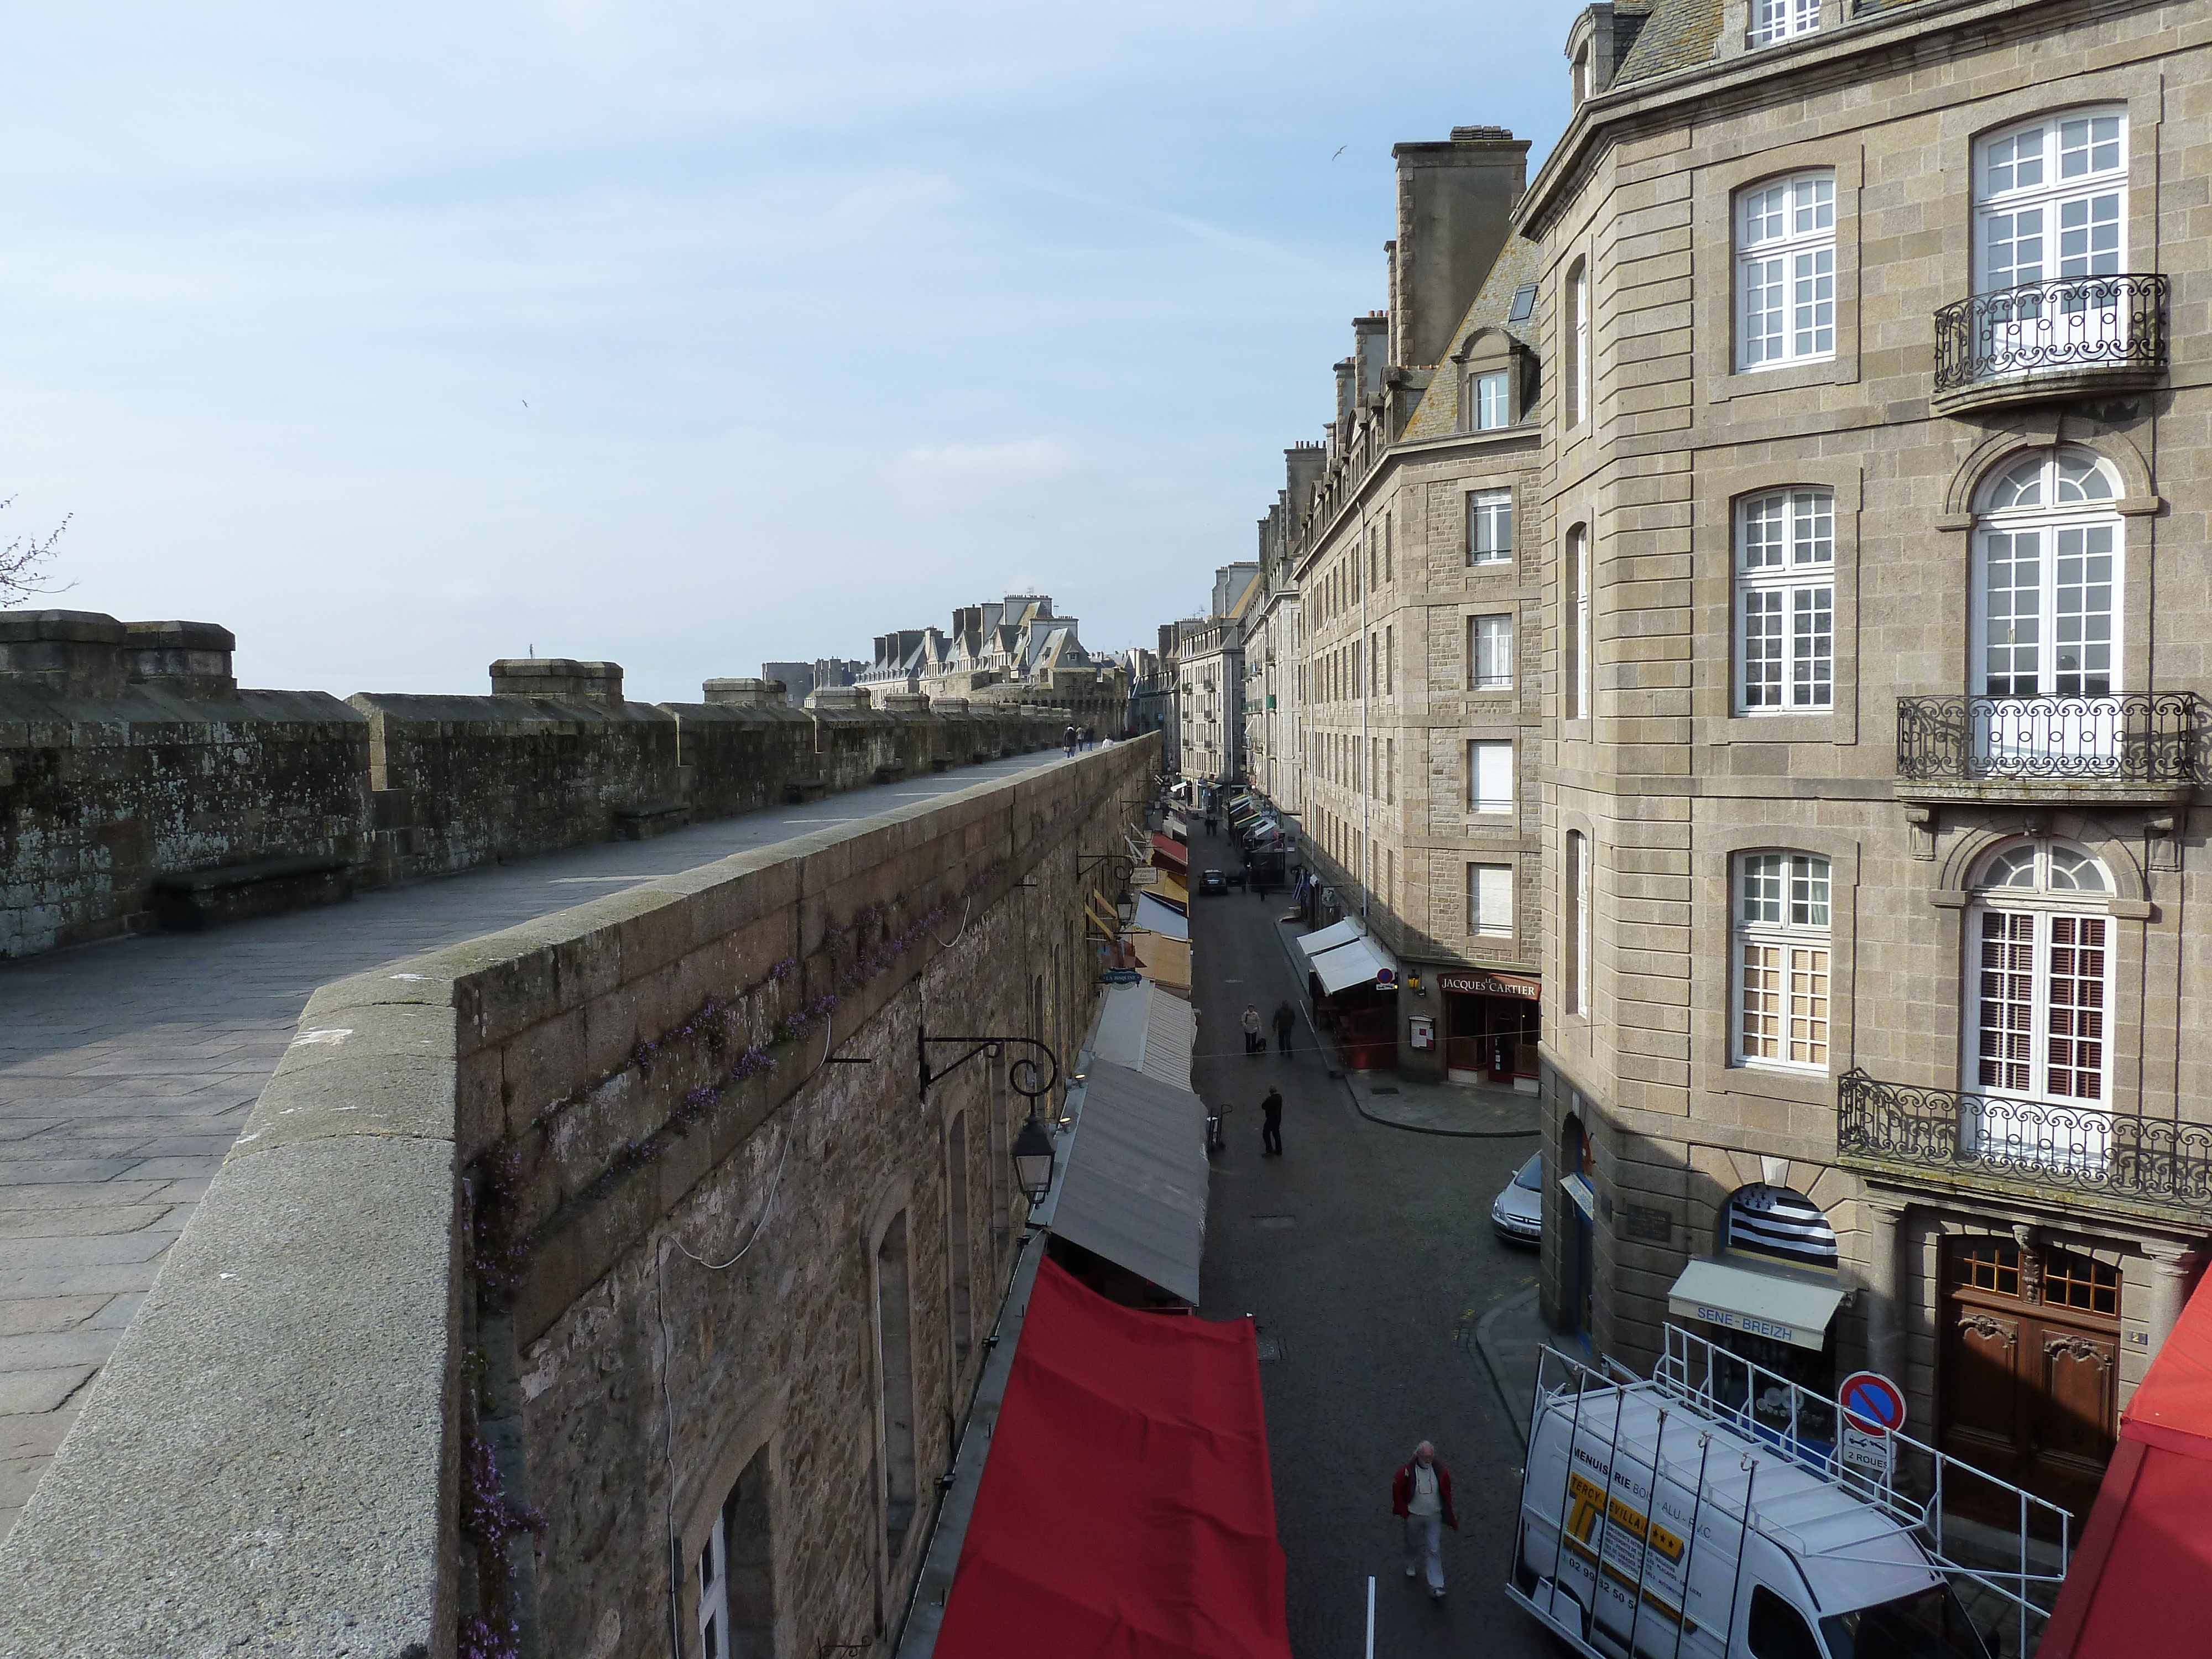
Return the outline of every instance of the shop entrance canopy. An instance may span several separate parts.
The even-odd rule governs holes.
[[[1096,1296],[1048,1260],[1040,1266],[935,1645],[933,1659],[1001,1659],[1035,1653],[1115,1656],[1117,1659],[1289,1659],[1283,1554],[1278,1541],[1254,1328],[1248,1319],[1214,1322],[1129,1310]]]
[[[1196,1095],[1127,1066],[1094,1060],[1086,1078],[1082,1106],[1058,1187],[1041,1221],[1050,1231],[1196,1305],[1204,1243],[1209,1170],[1204,1144],[1205,1107]]]
[[[1761,1270],[1727,1261],[1692,1260],[1669,1291],[1669,1310],[1678,1318],[1696,1320],[1818,1351],[1824,1346],[1826,1328],[1843,1297],[1842,1289],[1832,1282],[1806,1276]]]
[[[1320,978],[1326,993],[1332,995],[1358,984],[1373,985],[1378,975],[1391,967],[1388,960],[1379,954],[1365,939],[1358,939],[1313,956],[1311,968]]]

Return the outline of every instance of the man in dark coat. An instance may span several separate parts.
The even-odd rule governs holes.
[[[1291,1052],[1291,1038],[1297,1018],[1296,1013],[1290,1001],[1285,999],[1279,1002],[1273,1018],[1279,1052],[1287,1054]]]
[[[1280,1127],[1283,1100],[1278,1090],[1272,1087],[1261,1103],[1263,1118],[1262,1128],[1263,1156],[1282,1154]]]

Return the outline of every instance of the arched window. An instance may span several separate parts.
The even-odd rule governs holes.
[[[1995,698],[2101,697],[2119,690],[2117,596],[2123,546],[2117,506],[2119,482],[2110,464],[2087,449],[2063,447],[2024,458],[1993,479],[1984,489],[1975,536],[1972,678],[1979,694]]]
[[[1975,872],[1970,926],[1966,1091],[2038,1103],[2101,1105],[2109,1101],[2111,1060],[2107,1029],[2112,981],[2110,901],[2114,889],[2109,872],[2092,854],[2068,842],[2027,837],[2006,843],[1987,854]],[[2103,1136],[2093,1127],[2081,1146],[2061,1130],[2059,1152],[2072,1156],[2100,1148]]]
[[[1983,301],[1968,344],[1977,379],[2050,367],[2124,362],[2136,311],[2120,277],[2127,271],[2127,116],[2122,106],[2044,117],[1994,133],[1976,143],[1974,171],[1973,287]]]
[[[1587,530],[1578,524],[1569,530],[1565,540],[1563,580],[1560,680],[1563,719],[1586,719],[1589,714],[1590,579]]]
[[[1824,1212],[1807,1196],[1787,1187],[1757,1183],[1741,1188],[1729,1198],[1723,1211],[1721,1245],[1724,1253],[1753,1256],[1801,1267],[1833,1271],[1838,1263],[1837,1236]]]
[[[1733,1016],[1734,1059],[1737,1064],[1825,1070],[1829,1054],[1831,867],[1827,859],[1802,852],[1762,851],[1739,855],[1735,881]]]

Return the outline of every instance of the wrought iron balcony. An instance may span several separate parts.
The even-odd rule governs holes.
[[[2067,697],[1917,696],[1898,700],[1897,763],[1899,778],[1913,784],[2015,784],[2097,785],[2099,794],[2165,793],[2181,791],[2212,779],[2212,708],[2195,691]]]
[[[1846,1165],[1972,1188],[2002,1188],[2061,1200],[2090,1197],[2110,1207],[2153,1213],[2212,1213],[2212,1126],[2117,1115],[2091,1105],[2064,1105],[1884,1083],[1855,1069],[1838,1079],[1838,1159]]]
[[[1970,297],[1936,312],[1935,392],[1939,408],[2021,401],[2107,386],[2115,389],[2151,383],[2167,365],[2169,279],[2162,273],[2071,277],[2027,283]]]

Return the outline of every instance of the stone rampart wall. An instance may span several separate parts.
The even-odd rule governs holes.
[[[123,624],[88,612],[0,617],[0,959],[169,923],[191,926],[614,837],[647,836],[682,824],[1052,744],[1064,724],[1051,710],[801,710],[718,703],[658,706],[623,701],[618,665],[547,659],[495,664],[493,696],[359,695],[346,702],[318,692],[237,691],[229,678],[228,633],[204,623]],[[161,890],[191,878],[170,903]]]
[[[672,1619],[697,1641],[696,1561],[718,1515],[729,1516],[735,1625],[793,1653],[869,1644],[897,1626],[1019,1231],[1006,1152],[1021,1103],[997,1064],[979,1059],[921,1095],[916,1035],[1038,1036],[1071,1064],[1097,993],[1081,923],[1085,854],[1114,850],[1158,757],[1147,738],[672,878],[325,988],[0,1557],[0,1652],[122,1656],[151,1651],[447,1656],[514,1623],[520,1652],[605,1659],[664,1653]],[[886,1411],[884,1376],[904,1350],[911,1410]],[[896,1479],[918,1504],[892,1547]]]

